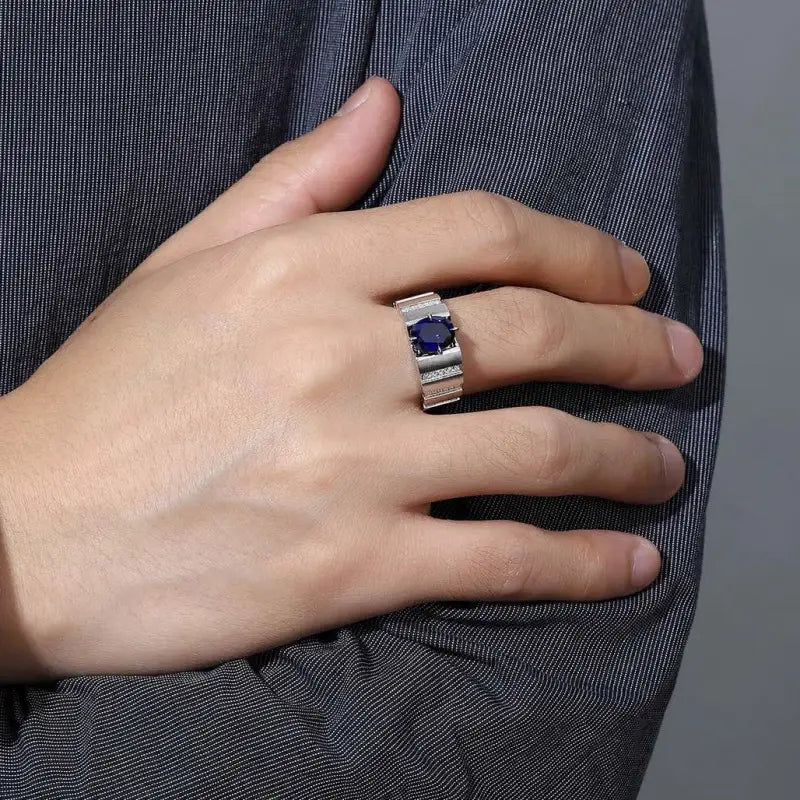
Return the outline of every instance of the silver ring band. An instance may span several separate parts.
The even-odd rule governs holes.
[[[422,391],[422,406],[425,410],[441,405],[458,401],[463,393],[462,353],[455,336],[456,327],[451,321],[449,309],[439,295],[433,292],[421,294],[394,301],[393,305],[402,315],[419,371]]]

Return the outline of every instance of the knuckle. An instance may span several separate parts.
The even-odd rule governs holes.
[[[306,176],[302,169],[301,149],[297,142],[293,140],[283,144],[259,159],[249,172],[249,178],[258,182],[259,190],[255,199],[263,208],[290,195],[305,200],[307,205],[314,207],[313,199],[307,189]]]
[[[584,279],[586,287],[599,291],[607,290],[609,286],[615,287],[620,279],[619,271],[616,266],[618,262],[616,245],[611,237],[598,229],[585,224],[576,222],[577,230],[575,235],[570,237],[573,249],[572,253],[574,261]]]
[[[364,327],[378,331],[383,320],[382,306],[363,310],[359,314],[335,313],[310,319],[306,317],[288,319],[289,328],[282,340],[291,342],[291,358],[281,358],[283,376],[301,401],[327,403],[356,387],[366,386],[374,375],[374,364],[380,359],[384,349],[380,340],[365,343],[362,347],[354,348],[351,343],[363,337]],[[351,306],[349,299],[330,290],[326,299],[331,307],[344,309]]]
[[[277,343],[290,343],[290,352],[283,346],[275,348],[264,342],[264,337],[256,337],[248,346],[248,352],[253,354],[254,360],[260,368],[254,372],[260,376],[258,390],[270,397],[270,401],[281,405],[318,403],[322,404],[334,402],[348,386],[353,386],[354,377],[351,371],[352,356],[345,344],[338,336],[331,336],[334,323],[330,320],[301,318],[295,313],[291,313],[278,322],[264,328],[267,340]]]
[[[579,602],[596,599],[602,592],[603,577],[607,571],[605,561],[599,549],[591,544],[587,538],[583,537],[578,539],[572,555],[574,564],[575,580],[571,591],[572,599]]]
[[[647,366],[653,363],[648,353],[643,352],[648,349],[649,340],[641,329],[640,310],[631,307],[619,306],[611,310],[611,318],[609,325],[613,350],[616,355],[608,370],[614,373],[610,376],[616,384],[623,386],[637,386],[643,384],[648,374]]]
[[[616,248],[611,237],[596,228],[586,225],[582,225],[583,235],[576,237],[576,241],[580,248],[579,253],[580,261],[586,268],[596,272],[598,264],[605,264],[610,262],[616,264]]]
[[[659,445],[643,433],[638,431],[631,432],[636,441],[635,447],[639,450],[639,460],[642,464],[642,475],[638,482],[645,481],[652,487],[661,488],[674,484],[674,478],[670,480],[670,472]]]
[[[299,236],[294,228],[297,223],[265,231],[260,231],[253,235],[258,237],[254,245],[249,248],[247,266],[252,272],[259,287],[272,293],[283,290],[295,298],[300,288],[309,286],[312,275],[311,264],[313,260],[313,254],[309,252],[307,237]]]
[[[540,409],[536,426],[533,459],[535,466],[535,477],[538,482],[547,486],[559,486],[566,485],[578,457],[578,438],[573,424],[568,414],[552,409]]]
[[[471,325],[480,327],[482,333],[490,334],[493,348],[503,348],[513,355],[518,355],[521,346],[538,361],[556,361],[567,340],[569,325],[565,301],[541,290],[529,287],[503,286],[486,293],[489,303],[476,303],[471,315]]]
[[[522,231],[516,201],[501,195],[481,190],[470,190],[462,194],[462,206],[469,223],[477,227],[482,241],[490,254],[501,262],[512,261],[519,251],[522,243]]]
[[[539,443],[538,433],[532,428],[528,415],[512,413],[501,427],[491,426],[487,429],[479,429],[480,437],[475,446],[476,455],[483,463],[481,468],[486,469],[487,460],[491,467],[499,472],[513,476],[527,473],[530,469]]]
[[[533,339],[533,352],[538,360],[550,361],[556,358],[563,347],[567,337],[568,325],[564,302],[557,302],[555,297],[545,300],[544,293],[539,293],[539,301],[536,305],[535,314],[535,322],[530,323],[531,335]]]
[[[549,408],[532,409],[525,406],[518,409],[506,408],[504,423],[499,426],[473,426],[468,433],[470,448],[458,448],[462,458],[466,457],[474,460],[476,467],[485,470],[489,468],[516,478],[521,475],[542,488],[553,487],[568,487],[576,472],[581,456],[579,436],[573,419],[568,413]]]
[[[469,587],[483,597],[490,597],[501,600],[513,600],[531,596],[537,583],[537,570],[539,565],[532,544],[532,537],[514,525],[508,531],[504,531],[496,543],[486,544],[474,548],[469,555],[467,580]]]
[[[475,303],[475,308],[470,311],[471,326],[479,327],[482,334],[489,336],[493,347],[506,349],[512,354],[516,354],[521,344],[529,341],[537,316],[534,302],[527,291],[519,287],[504,286],[492,290],[485,295],[491,302],[483,303]]]
[[[674,376],[673,360],[660,324],[653,325],[648,317],[651,313],[632,306],[616,306],[607,308],[608,318],[603,322],[608,333],[609,351],[615,354],[614,359],[606,362],[607,381],[624,388],[639,389],[651,389],[660,385],[668,385]]]
[[[330,335],[330,327],[322,322],[299,325],[292,329],[291,335],[292,347],[292,363],[287,366],[290,374],[286,376],[291,382],[296,399],[302,402],[317,401],[321,402],[337,396],[342,386],[352,385],[352,380],[349,374],[349,361],[347,348],[341,339]]]

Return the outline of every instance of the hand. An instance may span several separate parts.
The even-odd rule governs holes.
[[[4,675],[29,678],[103,672],[159,672],[199,667],[255,652],[332,627],[429,600],[599,599],[635,592],[657,576],[660,558],[650,543],[620,531],[577,531],[555,534],[513,521],[451,521],[429,517],[429,504],[436,499],[491,493],[595,495],[629,503],[659,503],[674,495],[684,479],[683,458],[667,440],[610,424],[590,423],[549,408],[520,407],[470,413],[428,414],[419,408],[419,380],[404,326],[391,300],[425,290],[484,281],[509,285],[449,300],[464,355],[465,393],[530,379],[592,382],[639,390],[680,386],[699,373],[701,345],[687,328],[632,306],[650,281],[645,262],[604,234],[489,193],[466,192],[366,210],[333,211],[351,205],[376,178],[396,133],[398,100],[387,81],[372,79],[365,103],[277,150],[138,267],[26,383],[0,400],[0,517],[16,619],[4,623],[17,642],[15,662],[5,656]]]

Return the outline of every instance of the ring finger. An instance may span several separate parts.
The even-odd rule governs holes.
[[[465,393],[532,380],[550,380],[602,384],[630,390],[650,390],[676,387],[691,381],[702,368],[703,354],[701,344],[691,329],[679,322],[632,306],[583,303],[534,288],[509,286],[452,298],[446,302],[458,331],[456,335],[462,352]],[[409,379],[402,384],[409,388],[403,399],[419,399],[419,379],[407,339],[402,334],[402,321],[392,308],[400,335],[388,338],[397,345],[385,362],[394,368],[402,362],[408,365]]]

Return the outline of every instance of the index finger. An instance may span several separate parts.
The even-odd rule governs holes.
[[[320,214],[301,222],[315,241],[314,251],[325,253],[326,265],[334,267],[345,279],[366,289],[376,299],[386,301],[432,288],[481,282],[537,287],[578,300],[600,303],[635,303],[649,287],[650,271],[643,257],[612,236],[586,224],[539,212],[505,196],[479,191],[468,191],[414,200],[370,209]],[[336,247],[337,242],[348,242],[347,248]]]

